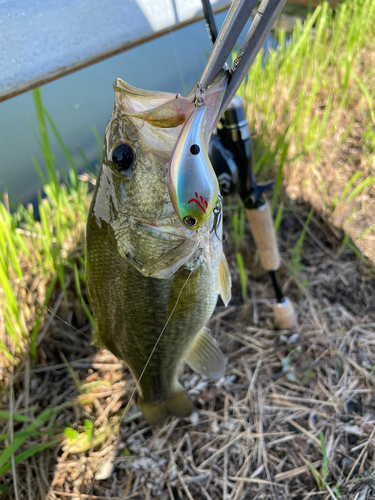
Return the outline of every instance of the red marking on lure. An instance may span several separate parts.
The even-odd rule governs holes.
[[[198,204],[198,205],[202,210],[206,215],[206,211],[199,201],[200,200],[192,198],[188,203],[194,202]],[[206,207],[206,209],[208,205],[206,200],[204,203]],[[195,194],[196,198],[198,198],[198,194],[196,191]],[[203,203],[203,198],[201,195],[200,197]]]

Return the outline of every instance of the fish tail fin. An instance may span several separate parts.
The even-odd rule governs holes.
[[[189,416],[193,410],[193,402],[182,388],[168,400],[155,404],[151,404],[147,403],[139,396],[139,404],[143,413],[144,417],[149,424],[152,425],[156,424],[169,416],[175,416],[180,418]]]

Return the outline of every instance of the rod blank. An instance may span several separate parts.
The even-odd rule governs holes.
[[[235,61],[231,70],[232,77],[229,82],[221,107],[217,116],[217,123],[227,108],[242,82],[245,78],[250,68],[277,18],[286,2],[286,0],[263,0],[255,16],[248,33]]]
[[[237,41],[240,34],[250,16],[252,11],[256,5],[257,0],[234,0],[230,8],[218,35],[200,80],[201,85],[204,89],[211,85],[218,72],[222,69],[234,46]]]

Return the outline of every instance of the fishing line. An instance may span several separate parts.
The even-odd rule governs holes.
[[[198,250],[198,254],[196,258],[193,263],[193,266],[186,280],[182,286],[179,293],[175,304],[154,346],[145,364],[138,381],[136,379],[136,386],[131,395],[122,415],[121,421],[128,410],[134,395],[137,389],[140,390],[139,383],[141,380],[157,347],[176,308],[180,299],[182,293],[188,281],[195,270],[198,261],[201,254],[203,250],[200,247]]]
[[[198,248],[198,254],[193,263],[192,268],[186,280],[182,286],[179,293],[175,304],[150,354],[147,360],[139,378],[136,382],[136,386],[131,395],[122,415],[121,421],[128,410],[134,395],[137,389],[139,390],[139,384],[160,341],[180,300],[182,293],[191,276],[195,270],[199,259],[203,251],[203,248]],[[76,332],[81,333],[86,336],[89,336],[78,329],[73,325],[64,320],[46,306],[45,307],[46,311],[69,327],[76,331]],[[20,278],[20,281],[23,285],[25,289],[32,293],[30,288],[27,286],[22,278]],[[45,305],[41,304],[37,298],[37,302],[41,308]],[[6,258],[11,265],[10,258],[6,256]]]
[[[198,253],[195,259],[191,270],[186,280],[182,286],[179,293],[174,306],[161,332],[158,337],[154,346],[145,364],[138,381],[136,379],[136,386],[131,395],[122,415],[121,422],[129,408],[132,400],[137,389],[140,391],[139,384],[146,370],[157,347],[175,311],[181,297],[183,291],[191,276],[196,269],[196,267],[203,250],[202,248],[198,248]],[[37,302],[41,308],[43,307],[53,316],[77,332],[89,336],[83,332],[75,327],[71,324],[64,320],[55,313],[50,309],[42,304],[37,300]],[[23,285],[25,289],[32,293],[30,288],[27,286],[22,278],[20,278],[20,281]],[[6,258],[11,265],[10,258],[6,256]]]

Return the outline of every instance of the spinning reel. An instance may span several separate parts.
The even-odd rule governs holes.
[[[246,213],[260,257],[263,268],[269,271],[276,298],[273,305],[276,328],[287,329],[293,327],[296,321],[293,307],[288,298],[284,296],[277,280],[276,272],[280,266],[280,260],[272,218],[269,206],[264,195],[265,191],[273,186],[274,181],[258,185],[256,181],[253,170],[253,160],[251,150],[251,140],[246,119],[243,100],[240,96],[235,95],[220,121],[217,128],[217,132],[213,134],[210,143],[208,153],[219,183],[221,195],[226,196],[238,192],[244,205]]]

